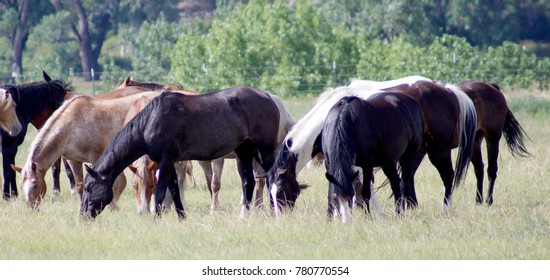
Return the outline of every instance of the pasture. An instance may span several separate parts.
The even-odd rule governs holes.
[[[226,160],[219,201],[222,210],[213,214],[209,212],[210,199],[201,168],[195,163],[194,174],[198,184],[185,192],[187,220],[179,223],[174,210],[155,220],[152,215],[137,215],[133,188],[128,184],[120,199],[118,211],[105,210],[94,222],[83,220],[78,216],[79,204],[78,198],[70,194],[65,173],[61,173],[62,187],[60,196],[52,196],[51,174],[47,173],[48,191],[39,212],[31,212],[25,204],[21,196],[15,201],[0,201],[0,259],[246,259],[492,259],[550,259],[550,184],[548,180],[550,172],[550,129],[550,115],[547,109],[530,110],[532,103],[540,100],[519,92],[507,96],[513,112],[532,140],[526,144],[533,157],[521,159],[513,158],[501,140],[498,175],[493,206],[478,206],[475,202],[475,178],[471,165],[463,185],[453,193],[453,213],[446,215],[442,212],[443,185],[435,169],[426,158],[415,176],[419,207],[397,218],[393,210],[393,200],[389,186],[384,187],[376,192],[385,208],[385,214],[381,216],[373,213],[371,218],[365,218],[360,211],[354,211],[352,225],[344,225],[336,221],[326,222],[327,184],[323,166],[303,170],[299,176],[299,182],[307,182],[311,186],[299,197],[293,213],[279,220],[273,218],[266,204],[263,210],[255,210],[248,219],[239,219],[241,188],[234,160]],[[316,101],[312,98],[282,100],[296,120],[305,114]],[[37,132],[30,126],[28,135],[17,156],[16,163],[21,165],[25,162],[29,145]],[[378,184],[385,179],[380,171],[375,177]],[[127,179],[131,173],[126,171]]]

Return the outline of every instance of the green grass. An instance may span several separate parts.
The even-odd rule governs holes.
[[[119,202],[120,211],[106,210],[93,222],[80,219],[78,198],[70,194],[65,174],[62,172],[62,193],[58,196],[52,196],[50,174],[48,174],[49,190],[39,212],[30,212],[21,197],[14,201],[0,201],[0,259],[328,259],[550,259],[550,184],[547,179],[550,172],[550,151],[548,147],[550,116],[532,113],[519,107],[516,116],[533,141],[527,143],[533,157],[522,159],[513,158],[502,143],[494,205],[490,207],[475,205],[475,179],[471,168],[463,186],[456,191],[453,198],[453,211],[449,216],[442,213],[443,187],[434,167],[425,159],[415,178],[420,205],[416,210],[406,212],[403,217],[397,218],[393,212],[389,187],[383,188],[377,192],[385,208],[385,215],[367,218],[359,211],[355,211],[352,225],[343,225],[338,222],[328,222],[326,218],[327,186],[322,167],[303,170],[298,179],[311,185],[299,198],[294,212],[280,220],[274,219],[267,208],[253,212],[248,219],[238,219],[241,190],[234,160],[228,160],[225,167],[220,198],[222,212],[209,213],[209,196],[200,167],[195,165],[196,187],[190,187],[186,193],[188,218],[180,223],[173,211],[156,220],[152,215],[137,215],[132,187],[127,187]],[[307,112],[315,102],[311,99],[288,99],[284,102],[297,119]],[[28,146],[37,132],[31,129],[17,157],[17,163],[22,166],[26,158]],[[383,176],[377,173],[377,182],[382,182]]]

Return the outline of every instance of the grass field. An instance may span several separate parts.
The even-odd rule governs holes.
[[[94,223],[80,219],[78,198],[70,194],[65,174],[62,172],[62,193],[58,196],[52,196],[50,174],[48,174],[49,190],[39,212],[30,212],[21,197],[14,201],[0,201],[0,259],[273,259],[550,259],[550,202],[549,163],[550,115],[545,110],[523,110],[524,105],[519,106],[515,115],[533,140],[526,145],[534,157],[522,159],[513,158],[502,142],[494,205],[490,207],[475,205],[475,178],[471,168],[463,186],[456,191],[453,198],[453,211],[449,216],[442,213],[443,186],[435,169],[426,159],[415,177],[420,206],[398,219],[393,212],[389,186],[377,192],[385,207],[385,214],[366,219],[359,211],[354,212],[354,222],[350,225],[343,225],[338,222],[328,222],[326,218],[327,186],[322,167],[303,170],[298,179],[311,185],[300,197],[293,213],[279,220],[272,217],[267,207],[256,211],[247,219],[238,219],[241,188],[234,161],[226,161],[220,199],[222,212],[209,213],[209,197],[201,169],[195,164],[196,187],[191,187],[186,193],[188,219],[179,223],[173,211],[156,220],[152,215],[137,215],[132,187],[127,187],[119,202],[120,210],[103,212]],[[297,120],[314,105],[314,99],[288,99],[284,102]],[[18,153],[17,164],[24,165],[28,147],[37,132],[32,128]],[[517,104],[543,102],[539,99],[524,101],[522,94],[512,94],[509,99]],[[377,174],[377,182],[383,181],[382,174]]]

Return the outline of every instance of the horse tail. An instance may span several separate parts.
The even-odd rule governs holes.
[[[360,98],[354,97],[344,97],[330,110],[325,123],[322,134],[323,140],[322,142],[327,168],[327,176],[332,176],[339,186],[335,191],[338,196],[342,196],[353,197],[353,187],[348,189],[340,183],[348,181],[352,174],[352,170],[355,160],[356,151],[355,147],[356,131],[354,124],[354,109],[351,102]],[[333,168],[329,169],[328,166],[335,166],[338,168]],[[334,174],[328,174],[329,172],[333,172]]]
[[[473,146],[477,127],[477,115],[475,107],[472,100],[461,90],[455,86],[447,86],[455,95],[459,104],[460,111],[458,124],[459,146],[458,154],[455,165],[453,188],[456,188],[464,178],[467,171],[473,150]]]
[[[525,138],[530,139],[526,133],[523,128],[514,116],[512,112],[507,108],[507,110],[503,129],[503,133],[507,143],[510,151],[514,157],[526,157],[532,155],[528,152],[524,142]]]

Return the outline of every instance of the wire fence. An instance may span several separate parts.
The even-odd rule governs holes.
[[[446,65],[442,63],[437,70],[417,69],[405,69],[398,67],[389,67],[385,70],[373,72],[368,70],[358,71],[358,65],[346,64],[339,64],[335,61],[327,65],[288,66],[284,68],[280,66],[261,66],[239,67],[234,68],[214,66],[212,71],[203,65],[202,69],[198,69],[193,77],[186,77],[176,80],[171,79],[171,69],[156,70],[154,78],[147,70],[119,71],[94,71],[95,77],[103,77],[99,80],[84,83],[84,76],[89,73],[69,71],[65,73],[51,73],[45,69],[52,78],[72,83],[75,88],[83,93],[94,94],[111,90],[119,83],[128,76],[132,76],[135,80],[171,84],[181,84],[186,88],[201,92],[211,92],[223,88],[240,85],[256,87],[278,94],[294,95],[313,94],[319,93],[327,88],[349,84],[351,79],[382,80],[393,79],[409,75],[422,75],[436,80],[443,83],[456,83],[469,79],[481,80],[514,87],[535,87],[547,91],[550,80],[550,71],[544,68],[539,68],[519,63],[517,67],[508,67],[504,68],[494,67],[487,69],[474,69],[470,67],[456,67],[461,64],[454,60]],[[42,73],[27,72],[17,78],[10,75],[0,75],[1,84],[12,83],[19,83],[42,80]],[[276,73],[293,73],[283,75]]]

